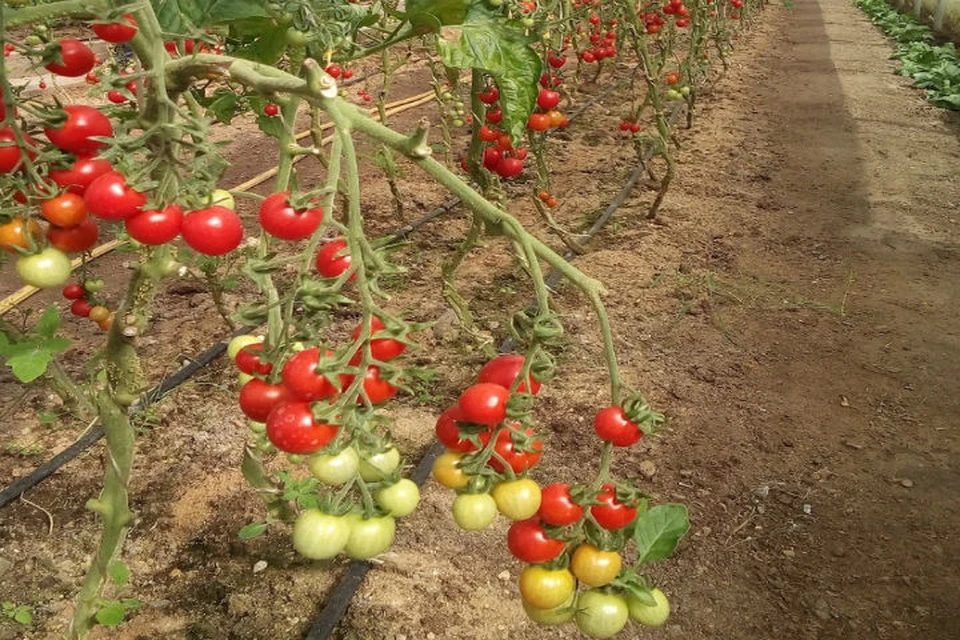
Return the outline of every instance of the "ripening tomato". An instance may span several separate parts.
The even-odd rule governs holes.
[[[449,451],[440,455],[435,461],[432,467],[432,474],[435,480],[443,486],[452,489],[462,489],[469,483],[470,477],[459,465],[463,454],[451,451]],[[496,512],[496,505],[494,501],[493,507]]]
[[[135,240],[146,245],[161,245],[171,241],[180,233],[183,219],[183,210],[178,204],[172,204],[160,210],[153,210],[143,211],[128,218],[124,221],[127,232]]]
[[[315,265],[317,270],[323,277],[330,278],[338,277],[349,269],[352,262],[352,258],[346,250],[348,245],[345,239],[338,238],[323,245],[318,252]]]
[[[127,42],[135,36],[138,30],[135,20],[131,14],[125,14],[122,19],[122,22],[112,23],[98,23],[92,25],[92,29],[97,36],[103,40],[110,43],[122,43]]]
[[[386,551],[394,542],[396,526],[395,519],[390,516],[376,517],[365,519],[357,514],[351,514],[348,518],[350,525],[350,535],[344,550],[345,554],[349,557],[356,560],[366,560],[374,557]]]
[[[619,502],[616,497],[614,485],[605,482],[602,486],[602,490],[595,498],[600,504],[592,506],[590,510],[593,517],[603,528],[610,530],[622,528],[633,522],[636,518],[638,513],[637,509]]]
[[[514,383],[519,377],[522,371],[525,360],[524,356],[516,354],[505,354],[496,357],[483,366],[479,373],[478,382],[496,384],[510,390]],[[541,384],[531,375],[530,393],[536,395],[541,388]],[[520,381],[516,391],[523,393],[527,392],[527,385],[525,381]]]
[[[529,565],[523,569],[519,581],[519,589],[524,602],[538,609],[554,609],[571,600],[574,594],[575,586],[575,579],[571,572],[566,569],[549,569],[535,565]]]
[[[375,497],[378,505],[388,514],[394,517],[404,517],[409,515],[416,509],[420,499],[420,492],[416,483],[409,479],[403,478],[396,482],[378,490]]]
[[[110,310],[101,305],[98,305],[91,307],[88,316],[92,321],[99,323],[105,321],[110,315]]]
[[[540,459],[543,445],[541,439],[534,439],[527,444],[531,451],[521,450],[517,441],[521,439],[518,433],[519,424],[514,423],[508,428],[500,431],[494,446],[494,450],[497,455],[491,458],[486,464],[497,471],[502,473],[505,469],[501,459],[505,461],[515,473],[522,473],[534,467]],[[531,427],[526,430],[527,437],[532,436],[536,433]]]
[[[273,409],[290,400],[290,393],[283,385],[270,383],[258,378],[253,378],[242,387],[239,396],[240,408],[247,417],[258,422],[265,422]]]
[[[108,161],[87,156],[79,156],[73,163],[69,169],[50,169],[49,178],[60,187],[72,193],[82,196],[90,184],[98,177],[113,170],[112,166]]]
[[[6,223],[0,224],[0,248],[9,253],[15,253],[17,249],[28,249],[31,243],[30,236],[35,239],[39,237],[42,232],[42,228],[38,222],[32,217],[25,219],[21,217],[16,217]]]
[[[566,544],[561,540],[550,538],[537,518],[530,518],[514,522],[510,527],[507,536],[507,544],[511,553],[520,560],[531,564],[546,563],[555,559],[562,553]]]
[[[386,328],[383,322],[375,316],[370,319],[371,335],[370,348],[372,357],[378,360],[386,362],[392,360],[402,354],[406,350],[407,344],[390,337],[377,338],[378,335],[389,335],[385,330]],[[361,326],[358,325],[353,332],[351,337],[355,342],[359,339],[361,332]]]
[[[595,431],[601,439],[611,442],[614,446],[623,447],[631,446],[640,440],[643,434],[637,425],[627,418],[622,408],[618,406],[610,406],[599,411],[595,417],[594,425]]]
[[[327,514],[318,509],[305,509],[298,516],[293,528],[293,545],[297,552],[310,559],[318,560],[329,559],[334,557],[344,550],[350,535],[351,529],[349,521],[344,517]]]
[[[96,57],[94,53],[88,46],[76,39],[61,39],[59,43],[59,59],[45,65],[46,69],[55,74],[67,77],[76,77],[85,75],[92,69],[96,61]]]
[[[666,84],[671,86],[676,84],[680,81],[680,76],[679,72],[674,71],[669,73],[665,78]]]
[[[71,263],[69,258],[61,251],[53,247],[49,247],[36,254],[20,256],[16,263],[16,271],[25,284],[41,289],[61,286],[68,281],[71,273]]]
[[[113,133],[113,128],[109,118],[93,107],[85,105],[68,105],[64,107],[67,119],[57,128],[46,128],[44,131],[51,143],[63,150],[78,155],[92,155],[105,146],[104,142],[92,138],[97,137],[111,137]]]
[[[541,489],[535,481],[529,478],[520,478],[515,480],[501,482],[496,485],[491,493],[497,504],[498,510],[506,517],[512,520],[526,520],[533,517],[537,512],[541,503]]]
[[[258,375],[265,376],[271,373],[273,366],[269,361],[261,360],[260,354],[264,346],[261,340],[243,346],[239,349],[234,357],[234,361],[238,369],[242,372],[251,375]]]
[[[619,574],[622,564],[620,552],[600,549],[589,543],[584,543],[577,547],[571,558],[570,569],[580,582],[591,587],[599,587],[608,584]]]
[[[294,396],[303,401],[314,401],[329,398],[337,394],[339,389],[326,377],[317,372],[320,356],[320,348],[312,347],[295,353],[284,363],[281,374],[281,378],[284,384]],[[324,353],[326,357],[334,356],[333,352],[328,350]]]
[[[540,132],[545,131],[550,128],[550,117],[543,113],[531,113],[528,120],[527,128],[533,131]]]
[[[125,178],[120,172],[112,171],[102,175],[96,179],[88,186],[84,195],[85,203],[88,213],[104,219],[117,220],[130,217],[140,212],[141,208],[146,202],[146,195],[128,186]]]
[[[453,516],[456,523],[461,529],[472,531],[482,530],[489,526],[495,519],[497,515],[496,503],[490,495],[485,493],[477,494],[458,494],[454,500],[452,508]]]
[[[549,609],[540,609],[531,605],[525,601],[520,599],[525,612],[530,619],[540,625],[555,626],[567,623],[573,620],[576,610],[575,605],[575,594],[572,594],[569,600],[557,607]]]
[[[577,602],[577,612],[575,617],[578,629],[585,635],[592,638],[610,638],[621,632],[626,625],[629,615],[627,604],[622,596],[596,589],[592,589],[580,593]]]
[[[46,236],[51,245],[62,251],[74,253],[87,251],[96,245],[99,235],[99,227],[94,220],[88,218],[75,227],[65,228],[50,226],[47,231]]]
[[[655,588],[650,591],[650,595],[656,603],[652,605],[642,600],[634,594],[627,592],[626,597],[630,618],[635,621],[646,626],[662,626],[668,618],[670,613],[670,604],[665,594],[659,588]]]
[[[27,153],[25,157],[24,153],[24,149],[18,146],[15,133],[11,127],[4,127],[0,132],[0,173],[9,173],[24,168],[26,156],[31,159],[35,157],[36,142],[26,134],[22,134]]]
[[[575,523],[581,519],[584,513],[583,507],[576,503],[571,496],[569,485],[564,483],[555,483],[544,487],[541,491],[541,502],[538,514],[543,521],[554,526],[564,526]]]
[[[276,407],[266,419],[266,434],[271,443],[280,451],[293,454],[311,454],[321,449],[334,439],[338,431],[338,426],[316,422],[310,404],[305,402],[287,402]],[[249,382],[257,382],[256,378]]]
[[[83,198],[77,194],[66,193],[46,200],[41,205],[41,215],[52,224],[62,227],[72,227],[76,226],[85,220],[87,216]]]
[[[500,385],[491,383],[479,383],[469,387],[463,392],[458,400],[458,406],[464,421],[484,425],[495,425],[503,421],[506,417],[506,410],[509,397],[509,391]]]
[[[279,192],[269,196],[262,202],[259,212],[259,221],[264,230],[275,237],[286,240],[301,240],[310,236],[320,225],[323,219],[323,209],[319,207],[308,208],[297,210],[289,202],[289,192]]]
[[[187,213],[183,219],[181,230],[181,234],[184,240],[193,250],[205,255],[223,255],[238,248],[243,238],[243,228],[240,218],[231,210],[223,206],[216,205]]]

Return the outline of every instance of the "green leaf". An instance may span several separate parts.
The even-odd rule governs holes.
[[[219,88],[209,100],[206,104],[206,106],[211,115],[219,122],[228,125],[236,114],[239,96],[232,91],[226,88]]]
[[[287,49],[288,43],[286,36],[286,29],[278,27],[271,22],[263,21],[271,26],[251,43],[236,49],[236,56],[271,65],[277,64]]]
[[[179,34],[188,34],[197,30],[212,26],[226,24],[237,20],[268,17],[264,3],[258,0],[151,0],[154,10],[164,32]]]
[[[249,540],[260,536],[264,534],[268,528],[268,524],[264,522],[265,523],[252,523],[245,526],[240,529],[239,534],[240,539],[245,540]]]
[[[109,572],[111,580],[118,586],[124,586],[129,583],[130,575],[128,567],[122,561],[117,561],[110,565]]]
[[[406,4],[406,14],[409,21],[416,26],[423,26],[435,30],[442,26],[460,24],[464,21],[472,0],[409,0]]]
[[[13,620],[18,623],[25,626],[33,623],[33,615],[30,607],[26,605],[22,605],[13,610]]]
[[[99,624],[106,626],[116,626],[124,621],[127,609],[121,602],[113,600],[109,601],[105,601],[101,607],[96,613],[95,618]]]
[[[672,554],[679,542],[689,530],[689,523],[687,507],[681,504],[668,504],[655,507],[639,516],[635,522],[634,541],[637,548],[637,563],[653,562],[667,558]]]
[[[55,335],[60,326],[60,313],[57,305],[51,304],[45,310],[35,328],[35,333],[42,337],[51,338]]]
[[[272,117],[261,115],[257,118],[256,122],[261,131],[275,138],[279,139],[283,133],[284,129],[283,123],[280,117]]]
[[[33,348],[27,352],[11,357],[7,359],[7,364],[11,369],[14,375],[22,382],[27,383],[37,379],[45,373],[49,364],[52,359],[52,355],[50,352],[40,348]]]
[[[438,49],[443,62],[446,66],[462,69],[478,69],[494,77],[499,89],[503,115],[502,125],[516,145],[523,136],[539,90],[538,85],[542,64],[539,56],[530,45],[532,38],[526,35],[522,27],[516,25],[482,7],[473,6],[462,25],[445,27],[440,30]]]

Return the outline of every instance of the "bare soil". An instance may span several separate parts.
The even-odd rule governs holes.
[[[788,8],[771,5],[740,42],[728,75],[702,100],[692,130],[681,132],[680,176],[664,202],[661,225],[642,221],[652,193],[640,188],[577,266],[604,282],[626,380],[670,416],[670,431],[617,458],[615,469],[624,476],[641,475],[655,499],[688,503],[694,528],[674,559],[654,568],[653,578],[671,597],[675,613],[664,630],[629,629],[622,637],[766,639],[952,639],[960,637],[956,592],[960,570],[960,444],[957,433],[960,323],[956,311],[960,273],[960,200],[958,123],[892,73],[891,46],[855,8],[839,0],[806,0]],[[138,518],[124,551],[143,610],[104,638],[302,638],[345,563],[313,564],[296,557],[282,528],[246,544],[235,536],[240,526],[260,518],[262,509],[237,470],[245,431],[235,401],[234,372],[220,360],[174,392],[146,420],[132,489]],[[525,620],[514,585],[520,568],[504,546],[505,522],[479,534],[457,531],[449,515],[452,494],[428,481],[422,507],[400,525],[397,542],[366,578],[336,634],[344,640],[574,638],[576,628],[544,629]],[[0,638],[58,638],[70,616],[69,606],[96,540],[95,520],[82,506],[98,487],[100,449],[94,449],[0,513],[0,599],[32,604],[38,621],[27,631],[0,620]],[[424,333],[415,363],[437,367],[442,377],[390,409],[395,435],[411,461],[430,444],[435,416],[474,373],[481,358],[451,322],[437,291],[439,261],[461,238],[465,222],[448,216],[414,237],[398,259],[411,269],[392,305],[438,325]],[[543,482],[585,480],[599,448],[589,428],[603,376],[599,339],[585,300],[570,287],[556,298],[569,335],[559,378],[545,388],[537,414],[551,439],[536,478]],[[633,151],[618,142],[622,103],[616,95],[598,104],[556,143],[554,169],[559,219],[573,229],[606,204],[631,171]],[[150,372],[157,379],[225,333],[204,293],[177,283],[164,294],[149,348],[169,366]],[[530,299],[527,285],[512,274],[508,247],[492,239],[470,255],[461,276],[463,291],[475,301],[479,324],[494,339],[504,336],[504,309],[519,309]],[[0,454],[0,481],[9,482],[76,437],[78,427],[39,427],[32,416],[50,403],[42,394],[19,397],[5,378],[0,383],[7,418],[0,425],[0,442],[36,445],[40,455]],[[260,171],[270,144],[251,135],[237,143],[229,183]],[[386,232],[395,225],[386,184],[371,179],[364,204],[370,227]],[[443,201],[445,195],[408,167],[405,179],[411,218]],[[96,344],[96,329],[70,325],[82,343],[73,366]],[[422,73],[398,89],[398,98],[424,88]],[[544,231],[531,210],[520,204],[515,212],[530,226]],[[121,273],[121,255],[105,259],[101,269]],[[410,127],[420,112],[397,120]]]

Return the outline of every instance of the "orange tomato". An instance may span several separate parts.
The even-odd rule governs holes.
[[[30,217],[26,222],[22,217],[17,217],[4,224],[0,225],[0,248],[10,253],[15,253],[17,248],[25,249],[29,248],[30,244],[29,235],[36,239],[42,234],[42,228],[38,222]]]
[[[44,218],[54,225],[65,228],[75,227],[87,219],[83,197],[69,192],[44,201],[41,205],[41,212]]]

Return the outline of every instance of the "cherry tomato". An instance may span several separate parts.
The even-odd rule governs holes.
[[[497,166],[496,173],[502,178],[507,179],[515,176],[521,173],[523,169],[523,162],[517,158],[509,157],[503,157]]]
[[[531,606],[540,609],[554,609],[570,601],[573,597],[575,586],[575,579],[571,572],[566,569],[549,569],[535,565],[529,565],[523,569],[519,579],[519,588],[523,600]]]
[[[460,468],[459,463],[462,457],[461,453],[449,451],[440,455],[433,464],[432,470],[432,474],[435,480],[443,486],[452,489],[462,489],[468,485],[470,478],[463,469]],[[496,505],[494,501],[493,506],[496,512]]]
[[[88,316],[92,321],[100,323],[106,320],[110,315],[110,311],[106,307],[99,305],[92,307],[89,312]]]
[[[360,461],[359,472],[362,479],[366,482],[379,482],[388,478],[396,471],[400,464],[401,458],[399,451],[395,447],[391,447],[383,451],[370,455],[362,456]]]
[[[342,71],[339,65],[334,63],[329,65],[325,69],[326,73],[335,79],[339,78]]]
[[[537,517],[528,519],[516,521],[511,525],[507,535],[507,545],[512,554],[521,561],[533,564],[550,562],[556,558],[563,552],[565,545],[563,541],[549,537]]]
[[[79,156],[69,169],[50,169],[49,178],[60,187],[72,193],[82,196],[90,184],[98,177],[113,170],[112,166],[108,161],[94,158],[89,156]]]
[[[83,198],[77,194],[66,193],[46,200],[41,204],[41,215],[52,224],[62,227],[72,227],[76,226],[85,220],[87,216]]]
[[[272,363],[266,361],[262,361],[259,355],[263,348],[263,343],[259,341],[244,346],[239,349],[234,358],[237,368],[242,372],[251,375],[267,375],[272,372],[273,367]]]
[[[359,468],[359,455],[353,447],[348,446],[336,454],[317,454],[310,457],[307,462],[309,468],[314,477],[324,484],[334,486],[342,485],[354,478]]]
[[[483,366],[478,377],[478,382],[497,384],[509,390],[521,373],[524,363],[524,356],[515,354],[505,354],[496,357]],[[541,384],[531,376],[530,393],[536,395],[541,388]],[[517,386],[517,391],[522,393],[527,392],[527,385],[524,380]]]
[[[541,89],[537,98],[537,104],[542,110],[547,111],[556,108],[559,104],[561,97],[558,92],[548,89]]]
[[[591,513],[599,525],[608,530],[623,528],[633,522],[637,516],[637,509],[620,503],[616,498],[614,486],[606,482],[602,487],[602,491],[597,495],[596,500],[601,504],[590,507]]]
[[[525,451],[518,448],[518,444],[515,440],[518,425],[511,423],[510,428],[501,430],[498,435],[494,447],[494,451],[500,457],[494,456],[488,462],[488,466],[501,473],[506,469],[500,459],[502,458],[511,468],[515,473],[522,473],[534,467],[538,462],[542,454],[542,440],[536,439],[528,444],[533,451]],[[531,427],[526,430],[527,436],[532,436],[536,433]]]
[[[51,62],[44,67],[54,74],[69,77],[76,77],[85,75],[94,67],[96,55],[88,46],[76,39],[60,39],[59,61]]]
[[[438,440],[449,450],[465,453],[476,451],[478,447],[469,439],[461,437],[460,427],[456,423],[464,421],[457,405],[453,405],[445,410],[438,419],[435,429]],[[481,444],[486,444],[491,436],[491,432],[487,431],[478,435]]]
[[[112,171],[98,177],[88,186],[84,195],[85,203],[88,213],[104,219],[117,220],[130,217],[140,212],[142,207],[146,202],[146,196],[128,186],[125,178],[120,172]]]
[[[124,220],[127,232],[135,240],[146,245],[162,245],[176,238],[180,231],[183,219],[183,211],[179,205],[171,204],[161,210],[152,210],[144,211]]]
[[[478,132],[478,136],[482,141],[489,142],[495,141],[499,139],[500,135],[496,130],[491,128],[486,125],[482,125]]]
[[[372,317],[371,322],[371,339],[370,344],[371,354],[375,359],[386,362],[391,360],[397,357],[405,351],[407,346],[405,343],[389,337],[380,338],[375,337],[383,332],[386,335],[390,335],[385,332],[386,327],[380,319],[376,317]],[[355,341],[359,339],[361,332],[361,326],[357,326],[352,334],[352,339]]]
[[[506,408],[509,397],[509,391],[498,384],[486,383],[478,383],[467,388],[461,395],[458,401],[458,406],[464,421],[484,425],[495,425],[503,421],[506,417]]]
[[[325,377],[316,372],[320,357],[320,348],[313,347],[294,354],[284,363],[281,375],[283,383],[296,398],[305,401],[314,401],[329,398],[337,394],[339,389]],[[326,356],[333,356],[333,351],[326,351]]]
[[[603,409],[595,416],[594,426],[596,434],[602,439],[610,442],[615,446],[622,447],[631,446],[640,440],[642,433],[638,426],[627,418],[622,408],[618,406],[611,406]]]
[[[453,502],[452,511],[455,522],[462,530],[475,531],[487,528],[495,519],[497,515],[496,503],[490,495],[485,493],[457,495]]]
[[[270,117],[275,117],[279,115],[280,109],[278,105],[273,103],[269,103],[264,106],[263,112],[265,116]]]
[[[109,118],[95,108],[85,105],[68,105],[63,108],[67,115],[66,119],[62,125],[56,128],[48,128],[44,131],[51,143],[63,150],[78,155],[92,155],[105,146],[103,142],[91,138],[96,137],[111,137],[114,133]]]
[[[124,14],[122,22],[112,23],[100,23],[92,25],[92,29],[97,36],[103,40],[110,43],[122,43],[127,42],[135,36],[138,30],[135,20],[131,14]]]
[[[42,227],[33,217],[25,219],[21,217],[16,217],[6,223],[0,224],[0,248],[10,253],[15,253],[17,248],[22,249],[28,249],[30,245],[30,235],[35,239],[42,233]]]
[[[382,488],[378,490],[375,497],[378,505],[392,517],[405,517],[412,513],[420,502],[420,492],[418,486],[411,479],[403,478],[397,482]]]
[[[563,126],[566,119],[566,117],[562,112],[555,110],[551,110],[546,113],[550,121],[550,126],[554,128],[558,128]]]
[[[181,230],[181,234],[184,240],[193,250],[205,255],[223,255],[239,247],[243,237],[243,228],[240,218],[231,210],[223,206],[215,205],[206,208],[190,212],[183,219]]]
[[[4,127],[0,132],[0,167],[0,173],[9,173],[24,168],[25,162],[24,149],[18,146],[15,133],[11,127]],[[36,154],[35,152],[36,144],[34,140],[25,134],[23,134],[23,141],[26,146],[27,156],[32,159]]]
[[[491,85],[488,89],[480,93],[478,97],[484,103],[489,105],[494,103],[498,100],[499,96],[499,92],[497,88]]]
[[[670,613],[670,605],[666,596],[660,589],[654,588],[649,592],[655,601],[655,605],[649,605],[632,593],[626,593],[626,600],[630,618],[635,621],[646,626],[662,626],[668,618]]]
[[[352,559],[361,560],[366,560],[385,552],[394,542],[396,526],[395,520],[392,516],[377,517],[364,519],[354,513],[349,517],[350,527],[350,535],[344,550],[345,554]]]
[[[75,300],[83,298],[86,296],[86,291],[81,284],[73,283],[64,287],[62,294],[64,298],[71,300]]]
[[[535,481],[529,478],[521,478],[516,480],[501,482],[494,487],[492,495],[501,514],[512,520],[525,520],[535,516],[541,504],[541,489]]]
[[[78,317],[88,317],[92,308],[89,302],[84,299],[78,299],[73,301],[70,309],[72,314]]]
[[[344,550],[351,533],[351,527],[349,521],[345,518],[324,513],[318,509],[306,509],[299,514],[293,528],[293,545],[297,552],[310,559],[320,560],[333,558]]]
[[[541,492],[541,502],[538,514],[545,523],[555,526],[564,526],[575,523],[581,519],[584,513],[584,509],[573,501],[568,484],[560,483],[544,486]]]
[[[550,119],[545,113],[531,113],[528,120],[527,128],[533,131],[542,132],[550,128]]]
[[[492,147],[489,147],[484,150],[483,167],[490,171],[495,171],[501,160],[502,154],[500,150]]]
[[[486,120],[491,124],[498,124],[502,121],[503,115],[501,109],[496,109],[486,112]]]
[[[36,254],[20,256],[16,263],[16,271],[25,284],[33,286],[39,289],[62,286],[69,279],[71,271],[71,263],[69,258],[61,251],[53,247],[49,247]]]
[[[310,404],[305,402],[287,402],[276,407],[266,418],[266,433],[269,440],[277,449],[286,453],[299,454],[307,454],[314,453],[328,444],[336,435],[338,430],[337,426],[317,422],[313,416]],[[254,379],[246,384],[259,381]]]
[[[259,422],[265,422],[273,409],[286,402],[290,399],[288,390],[282,385],[269,383],[258,378],[254,378],[245,384],[240,391],[239,398],[240,407],[244,414],[252,420]]]
[[[540,609],[533,606],[521,599],[522,606],[529,619],[541,625],[554,626],[564,624],[574,619],[576,610],[574,606],[575,600],[575,594],[572,594],[569,600],[557,607],[549,609]]]
[[[318,252],[316,259],[316,266],[317,270],[323,277],[330,278],[338,277],[349,269],[352,262],[352,258],[349,253],[344,251],[348,246],[346,240],[338,238],[323,245]]]
[[[584,543],[577,547],[571,558],[570,569],[577,579],[582,583],[591,587],[599,587],[608,584],[619,574],[622,564],[622,559],[619,552],[600,549],[590,543]]]
[[[323,211],[321,207],[316,207],[297,210],[289,204],[289,192],[279,192],[269,196],[262,202],[259,212],[259,221],[264,230],[275,237],[286,240],[302,240],[314,233],[323,220]]]
[[[398,393],[399,389],[387,381],[380,378],[380,368],[374,365],[367,366],[367,368],[362,387],[363,392],[357,399],[358,404],[363,403],[363,395],[367,398],[371,404],[380,404],[390,399]],[[351,374],[341,374],[339,378],[341,382],[341,389],[346,390],[353,382],[355,376]]]
[[[626,625],[629,614],[626,601],[621,596],[594,589],[579,593],[577,601],[577,612],[575,618],[578,629],[584,634],[592,638],[610,638],[620,633]]]
[[[65,228],[50,226],[47,231],[47,239],[53,246],[62,251],[75,253],[89,250],[96,245],[99,235],[99,227],[95,221],[89,218],[75,227]]]

